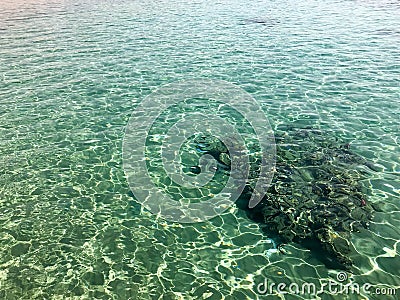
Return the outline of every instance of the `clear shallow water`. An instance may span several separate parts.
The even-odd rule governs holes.
[[[234,207],[221,216],[204,223],[187,226],[163,222],[140,208],[131,195],[122,168],[122,140],[125,126],[136,104],[162,84],[189,78],[214,78],[233,82],[248,92],[264,107],[272,127],[277,128],[280,124],[311,125],[334,130],[339,138],[350,140],[354,151],[378,165],[379,172],[372,173],[368,183],[372,189],[370,200],[381,204],[383,212],[376,212],[370,235],[354,234],[353,242],[359,254],[358,263],[360,274],[353,277],[355,282],[394,287],[400,287],[399,225],[400,115],[399,3],[392,1],[256,1],[247,4],[242,1],[199,1],[188,3],[184,1],[120,1],[116,2],[66,1],[3,2],[0,9],[0,220],[0,298],[15,299],[78,297],[86,298],[119,299],[185,298],[236,299],[260,297],[254,287],[266,278],[275,282],[324,282],[336,276],[306,250],[295,245],[286,246],[287,255],[274,254],[273,246],[257,225]],[[343,299],[342,295],[331,296],[325,293],[322,299]],[[300,296],[286,295],[286,299],[300,299]],[[349,295],[349,299],[363,298]],[[372,300],[379,296],[367,295]]]

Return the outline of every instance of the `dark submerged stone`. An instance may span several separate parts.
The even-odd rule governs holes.
[[[366,171],[358,167],[363,165],[374,171],[373,165],[351,151],[349,143],[340,143],[332,134],[311,128],[299,129],[288,127],[276,134],[277,147],[276,160],[276,171],[271,185],[267,193],[256,207],[249,209],[248,205],[257,177],[260,161],[251,161],[249,182],[237,202],[239,208],[245,210],[250,218],[257,222],[263,223],[265,232],[272,237],[279,243],[286,243],[295,242],[311,250],[317,258],[330,268],[350,270],[353,264],[349,257],[354,250],[350,243],[351,233],[356,232],[368,227],[374,210],[367,200],[367,191],[361,181],[366,178]],[[205,147],[200,146],[201,150],[212,155],[222,164],[230,168],[227,148],[218,140],[202,136],[202,143]]]

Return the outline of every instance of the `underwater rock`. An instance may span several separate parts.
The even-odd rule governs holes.
[[[260,18],[247,18],[242,20],[241,23],[242,25],[251,24],[258,24],[269,27],[273,27],[279,24],[280,22],[279,20],[271,18],[264,18],[258,17]]]
[[[249,217],[255,221],[265,224],[264,230],[279,243],[298,243],[311,250],[327,267],[348,270],[352,267],[353,263],[348,257],[353,251],[350,240],[352,232],[357,232],[368,227],[374,210],[367,200],[367,192],[361,181],[367,176],[360,166],[365,166],[373,170],[370,163],[350,150],[350,144],[340,142],[331,134],[310,128],[300,129],[288,127],[276,134],[276,171],[270,187],[260,203],[255,207],[249,210],[248,203],[251,197],[260,167],[260,160],[250,160],[250,176],[245,189],[237,201],[238,207],[246,210]],[[201,142],[197,144],[199,149],[210,154],[222,164],[230,168],[230,156],[226,146],[219,140],[203,136]]]
[[[196,175],[201,173],[201,168],[198,166],[192,166],[191,168],[190,166],[190,170],[193,174],[197,174]]]

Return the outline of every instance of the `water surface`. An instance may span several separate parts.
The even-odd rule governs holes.
[[[75,297],[105,299],[254,299],[260,297],[255,287],[266,279],[276,282],[324,282],[336,276],[306,250],[294,244],[286,246],[287,255],[278,254],[268,236],[241,211],[234,206],[222,215],[207,222],[188,226],[164,222],[140,207],[129,190],[122,167],[122,142],[125,126],[135,105],[162,84],[190,78],[210,78],[226,80],[246,90],[263,106],[273,129],[284,124],[298,126],[314,126],[334,131],[338,139],[350,141],[353,151],[379,166],[379,171],[371,173],[367,183],[372,191],[369,200],[380,204],[383,211],[376,212],[367,241],[362,234],[352,236],[358,255],[359,274],[352,277],[355,282],[398,288],[400,272],[399,235],[400,147],[400,53],[399,49],[400,5],[395,1],[266,1],[127,1],[54,1],[3,1],[0,10],[0,220],[0,299],[53,299]],[[321,299],[344,299],[342,295],[323,294]],[[301,299],[300,295],[286,295],[285,299]],[[364,295],[370,299],[379,299],[373,295]],[[362,299],[349,294],[348,299]]]

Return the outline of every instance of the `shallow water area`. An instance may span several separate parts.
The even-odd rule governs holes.
[[[99,1],[6,1],[0,6],[0,298],[5,299],[307,299],[382,299],[374,288],[396,288],[400,294],[400,210],[399,206],[400,194],[400,53],[399,49],[400,7],[396,1],[269,1],[265,0],[251,1]],[[369,293],[343,295],[326,291],[317,295],[297,294],[277,295],[276,290],[265,296],[256,288],[265,281],[277,283],[314,283],[319,286],[337,278],[338,270],[330,270],[306,249],[294,244],[284,245],[284,255],[262,230],[261,225],[250,220],[244,212],[233,206],[217,217],[202,223],[183,224],[164,221],[141,207],[130,191],[123,169],[122,148],[125,127],[133,110],[147,96],[164,84],[194,78],[218,79],[232,83],[248,92],[263,108],[274,131],[286,126],[321,129],[336,134],[328,138],[349,143],[353,151],[376,166],[376,170],[368,170],[368,179],[363,182],[371,190],[367,200],[380,206],[369,229],[352,235],[352,242],[358,254],[353,258],[358,270],[344,281],[373,285]],[[158,143],[164,138],[156,129],[165,129],[175,121],[190,116],[167,110],[154,125],[154,134],[149,142]],[[179,197],[180,190],[170,187],[169,192]],[[154,160],[153,169],[158,170],[160,161]],[[152,173],[153,178],[160,178],[162,173]]]

